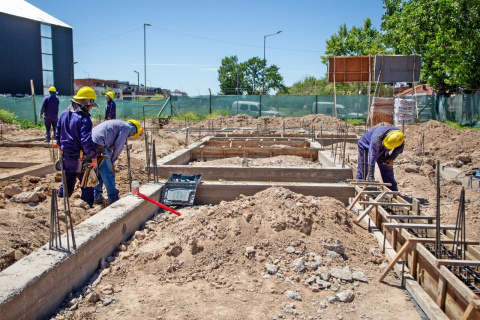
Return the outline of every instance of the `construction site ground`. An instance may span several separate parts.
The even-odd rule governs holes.
[[[387,262],[375,240],[364,226],[355,224],[355,213],[347,211],[342,203],[332,198],[304,196],[279,187],[272,187],[251,197],[239,196],[236,200],[215,205],[177,208],[183,216],[158,214],[106,261],[99,277],[79,292],[75,292],[54,318],[59,319],[129,319],[133,318],[158,319],[384,319],[421,319],[410,299],[399,286],[399,280],[391,272],[382,285],[376,282]],[[436,211],[435,164],[437,160],[465,173],[480,166],[480,130],[458,130],[433,120],[422,124],[405,126],[406,141],[404,153],[396,160],[395,173],[402,196],[419,198],[422,211],[432,216]],[[30,176],[0,181],[0,271],[48,242],[49,232],[51,189],[60,187],[60,173],[56,173],[41,177]],[[175,127],[232,128],[238,133],[253,132],[255,128],[291,128],[292,132],[304,131],[313,125],[325,134],[332,133],[345,125],[337,119],[322,115],[311,115],[301,118],[283,118],[268,117],[256,119],[243,115],[232,117],[218,117],[193,124],[180,121],[173,121],[155,136],[157,158],[162,157],[185,147],[186,131],[170,129]],[[0,147],[0,162],[49,163],[51,149],[39,147]],[[455,224],[461,187],[460,182],[443,180],[441,191],[441,223]],[[478,240],[480,232],[480,192],[466,188],[467,239]],[[280,156],[267,159],[249,159],[249,166],[284,166],[319,167],[318,163],[293,156]],[[144,139],[132,140],[131,161],[134,178],[146,182]],[[43,138],[43,131],[34,129],[20,130],[16,125],[3,124],[3,142]],[[90,208],[80,200],[80,190],[75,190],[71,203],[74,223],[78,224],[101,210],[100,206]],[[125,151],[118,162],[117,185],[121,196],[129,193]],[[7,194],[16,188],[24,192],[36,192],[39,196],[38,201],[16,202]],[[243,159],[229,158],[213,161],[207,165],[224,166],[240,166]],[[347,159],[356,164],[357,149],[355,144],[347,144]],[[23,169],[1,168],[0,177],[18,172]],[[198,139],[199,132],[188,135],[188,144]],[[363,128],[349,126],[349,133],[361,133]],[[59,205],[61,215],[64,207],[60,200]],[[151,120],[147,126],[155,126],[155,121]]]

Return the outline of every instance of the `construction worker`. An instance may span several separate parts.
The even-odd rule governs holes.
[[[131,138],[136,139],[144,131],[136,120],[129,120],[126,122],[122,120],[109,120],[101,123],[93,128],[92,136],[97,150],[97,156],[100,153],[107,157],[101,161],[98,168],[98,185],[94,187],[94,204],[103,204],[104,199],[102,195],[104,184],[106,189],[108,198],[108,204],[113,203],[119,199],[119,191],[115,186],[115,163],[122,151],[126,142],[127,138]]]
[[[86,162],[90,162],[91,167],[96,168],[97,164],[96,150],[92,138],[92,122],[90,118],[90,112],[92,108],[97,106],[95,102],[97,97],[93,89],[89,87],[82,87],[73,98],[67,109],[61,113],[57,125],[56,140],[63,156],[63,165],[66,181],[63,180],[58,192],[58,197],[63,197],[63,187],[66,182],[68,193],[68,198],[72,195],[77,177],[81,182],[84,172],[76,172],[81,170],[77,170],[82,153]],[[92,187],[84,188],[82,186],[81,198],[92,207],[94,200]]]
[[[46,129],[45,134],[45,138],[44,142],[50,142],[51,136],[50,132],[52,127],[53,131],[53,137],[55,137],[56,127],[58,118],[59,106],[59,100],[56,94],[56,89],[53,85],[49,89],[49,95],[44,97],[40,114],[40,119],[44,118],[45,127]]]
[[[106,93],[105,98],[107,100],[107,104],[105,112],[105,120],[111,120],[116,119],[116,104],[113,100],[115,93],[111,91],[110,91]]]
[[[368,131],[358,140],[358,154],[356,179],[370,180],[374,180],[375,163],[377,163],[384,183],[391,183],[390,189],[393,191],[399,191],[394,176],[393,163],[397,156],[403,152],[404,146],[404,133],[396,127],[390,126],[379,126]]]

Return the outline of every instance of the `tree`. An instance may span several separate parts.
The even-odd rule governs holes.
[[[347,28],[345,23],[340,26],[338,32],[330,37],[330,39],[326,40],[326,45],[325,56],[321,56],[321,59],[324,64],[328,64],[328,60],[330,56],[357,56],[381,54],[386,54],[388,51],[384,43],[382,34],[372,26],[370,18],[365,18],[363,28],[352,27],[349,31]]]
[[[220,83],[220,90],[222,94],[229,95],[242,94],[246,92],[249,94],[259,94],[263,83],[263,68],[266,63],[263,59],[256,57],[250,59],[245,62],[239,63],[237,56],[230,56],[222,59],[221,65],[218,71],[218,79]],[[275,65],[270,66],[265,68],[265,93],[270,89],[279,90],[286,90],[283,82],[283,78],[279,72],[279,68]]]
[[[386,43],[393,48],[397,54],[418,54],[422,55],[421,77],[441,94],[454,91],[459,87],[469,90],[480,89],[480,1],[464,0],[383,0],[385,12],[382,17],[382,29],[386,31],[385,38]]]

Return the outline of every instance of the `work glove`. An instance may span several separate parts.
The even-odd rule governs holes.
[[[390,167],[393,167],[394,163],[394,161],[390,159],[386,160],[385,164]]]
[[[43,114],[40,114],[40,119],[43,119]]]

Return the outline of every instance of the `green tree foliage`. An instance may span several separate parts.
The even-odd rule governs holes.
[[[301,81],[295,83],[289,88],[285,94],[297,95],[334,95],[333,83],[328,83],[328,79],[326,77],[318,79],[312,76],[310,76]],[[358,95],[360,91],[362,95],[368,93],[368,89],[365,84],[347,83],[341,83],[336,85],[336,90],[337,94],[346,95]]]
[[[357,56],[381,54],[385,54],[389,52],[384,44],[383,37],[380,31],[376,30],[372,25],[370,18],[365,18],[363,28],[352,27],[349,31],[345,23],[340,26],[338,32],[330,37],[330,39],[326,40],[326,45],[325,56],[321,56],[321,59],[324,64],[328,64],[328,60],[330,56]]]
[[[426,81],[442,95],[459,87],[470,89],[480,89],[480,1],[476,0],[383,0],[385,12],[382,18],[382,29],[386,31],[385,40],[388,45],[394,49],[396,54],[422,54],[422,80]]]
[[[250,59],[245,62],[239,63],[237,56],[230,56],[222,59],[221,65],[218,71],[218,79],[220,83],[220,90],[222,94],[229,95],[242,94],[246,92],[249,94],[259,94],[262,87],[263,79],[263,67],[267,63],[262,59],[255,57]],[[285,91],[287,90],[283,83],[283,78],[279,72],[279,68],[275,65],[272,65],[265,68],[265,93],[270,89]]]

